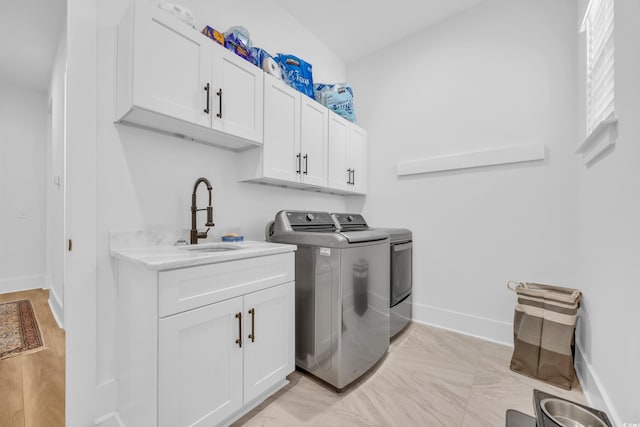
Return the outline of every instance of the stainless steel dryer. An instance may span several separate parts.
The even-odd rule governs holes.
[[[370,231],[386,232],[390,238],[389,256],[390,260],[390,272],[388,288],[390,295],[390,337],[394,336],[406,327],[412,318],[412,250],[413,246],[411,230],[400,228],[370,228],[361,214],[333,213],[332,216],[337,223],[341,231],[345,232]]]
[[[296,365],[340,390],[369,370],[387,352],[389,341],[389,304],[388,281],[390,267],[388,254],[389,240],[387,233],[374,231],[353,233],[339,232],[333,219],[328,212],[280,211],[267,227],[266,234],[269,241],[297,245],[295,282],[296,296]]]

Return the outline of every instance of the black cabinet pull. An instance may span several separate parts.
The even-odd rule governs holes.
[[[205,113],[208,114],[210,113],[210,84],[208,83],[205,84],[204,90],[206,93],[206,107],[204,110]]]
[[[351,184],[354,185],[355,185],[355,169],[352,169],[352,175]]]
[[[239,331],[239,335],[238,339],[235,340],[235,342],[241,349],[242,345],[242,314],[240,311],[238,314],[237,312],[235,316],[238,320]]]
[[[347,184],[351,184],[351,169],[349,169],[351,168],[347,169],[348,175],[348,177]]]
[[[296,155],[296,159],[297,165],[296,174],[300,174],[301,172],[301,153],[299,153]]]
[[[248,311],[248,313],[252,315],[251,320],[251,332],[248,336],[249,339],[251,339],[251,342],[255,342],[255,309],[253,308]]]
[[[308,154],[305,154],[304,157],[304,161],[305,165],[303,174],[306,175],[308,174]]]
[[[222,89],[221,87],[217,93],[217,94],[219,98],[219,113],[217,113],[217,117],[220,118],[222,118]]]

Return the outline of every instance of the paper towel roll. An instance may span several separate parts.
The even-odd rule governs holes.
[[[275,59],[271,57],[266,57],[263,61],[262,67],[264,71],[274,76],[279,79],[282,79],[282,73],[279,65],[275,60]]]

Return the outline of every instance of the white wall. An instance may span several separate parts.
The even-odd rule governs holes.
[[[114,264],[109,255],[109,231],[162,228],[175,229],[190,229],[191,192],[195,181],[199,176],[207,177],[213,185],[214,227],[210,235],[214,238],[227,231],[241,232],[247,239],[264,240],[264,227],[279,209],[311,209],[339,211],[344,209],[344,199],[338,196],[237,182],[235,170],[235,153],[210,146],[131,127],[113,124],[115,78],[114,73],[115,25],[129,3],[125,0],[99,2],[98,62],[97,199],[97,352],[96,373],[100,405],[95,415],[102,415],[115,409],[115,341],[114,330],[116,322]],[[218,1],[192,0],[180,2],[192,10],[198,21],[223,29],[234,24],[246,26],[250,31],[255,44],[271,51],[289,52],[321,66],[314,67],[314,74],[326,80],[343,81],[347,69],[332,53],[288,15],[274,1],[225,3]]]
[[[45,182],[47,214],[46,224],[47,234],[46,278],[50,292],[50,305],[57,320],[61,326],[64,322],[64,253],[65,249],[64,216],[64,188],[65,184],[64,151],[64,115],[65,103],[64,99],[66,54],[66,32],[64,31],[60,39],[54,60],[47,99],[48,107],[47,131],[48,135],[46,159],[47,167]]]
[[[585,380],[585,391],[601,407],[607,405],[616,425],[640,423],[640,318],[637,313],[640,299],[640,197],[640,168],[638,164],[640,157],[640,80],[640,59],[637,45],[640,35],[637,18],[640,14],[640,4],[633,0],[615,0],[615,113],[619,120],[619,134],[614,151],[591,168],[579,167],[579,240],[580,256],[579,260],[580,284],[584,291],[584,300],[578,326],[578,344],[581,354],[578,371]],[[585,138],[584,109],[584,90],[579,91],[579,143]],[[581,20],[586,2],[581,2],[578,15]],[[584,88],[584,75],[579,86]]]
[[[414,313],[417,320],[508,343],[512,343],[512,321],[515,297],[504,287],[509,280],[576,286],[574,243],[576,226],[575,163],[576,35],[575,2],[550,0],[534,1],[490,0],[349,66],[347,75],[354,88],[356,113],[360,124],[369,132],[369,194],[365,202],[347,203],[352,211],[361,207],[371,225],[408,227],[414,231]],[[546,144],[548,152],[546,161],[399,177],[395,175],[397,161],[531,143]]]
[[[0,293],[44,287],[45,259],[45,174],[47,106],[45,94],[34,90],[17,86],[9,82],[0,82]]]

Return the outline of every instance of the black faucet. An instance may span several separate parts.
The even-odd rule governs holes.
[[[191,216],[192,222],[190,234],[190,244],[197,244],[199,239],[203,239],[207,238],[209,229],[214,226],[213,219],[212,196],[212,191],[213,189],[211,183],[205,177],[200,177],[195,182],[192,194]],[[205,183],[209,193],[209,202],[207,208],[199,209],[197,207],[196,193],[200,183]],[[198,232],[197,227],[197,212],[207,210],[207,219],[205,226],[210,228],[203,232]]]

